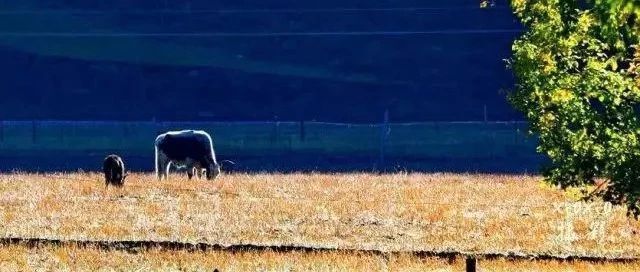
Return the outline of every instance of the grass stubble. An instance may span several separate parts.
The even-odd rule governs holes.
[[[98,173],[41,174],[0,174],[0,236],[82,240],[131,241],[145,240],[226,245],[250,244],[269,246],[287,245],[320,248],[355,249],[401,252],[424,251],[528,255],[631,257],[640,255],[639,223],[626,217],[624,208],[597,202],[579,202],[560,191],[542,184],[539,177],[529,176],[442,174],[244,174],[224,175],[215,181],[190,181],[175,175],[168,181],[156,181],[152,174],[132,173],[123,189],[105,188],[102,178]],[[41,267],[55,269],[89,270],[98,267],[157,270],[206,270],[212,267],[228,270],[422,270],[460,271],[463,264],[458,260],[445,260],[406,253],[384,255],[369,253],[356,254],[345,252],[231,252],[216,250],[204,252],[157,250],[134,252],[75,247],[9,245],[0,248],[0,268]],[[625,271],[640,271],[638,263],[606,263],[539,261],[533,262],[498,258],[479,262],[486,271]]]

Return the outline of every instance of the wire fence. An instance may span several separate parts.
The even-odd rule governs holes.
[[[455,34],[460,35],[465,34],[469,35],[480,34],[492,34],[521,33],[522,29],[441,29],[439,30],[396,31],[386,31],[382,30],[372,31],[337,31],[295,32],[115,32],[111,33],[103,32],[0,32],[0,37],[9,37],[28,38],[32,37],[57,38],[92,38],[96,37],[119,38],[140,37],[144,38],[165,37],[200,38],[225,37],[277,37],[300,36],[403,36],[426,35],[438,35]]]
[[[478,253],[474,252],[463,252],[447,249],[400,251],[339,247],[286,244],[259,244],[245,243],[229,245],[210,243],[196,243],[172,241],[126,240],[117,241],[68,239],[61,238],[15,237],[0,237],[0,245],[25,245],[29,247],[41,247],[42,245],[67,246],[92,247],[107,250],[122,250],[138,252],[143,249],[180,250],[197,251],[220,250],[231,252],[264,251],[281,252],[334,252],[356,254],[368,253],[387,257],[392,254],[411,254],[418,257],[432,257],[447,258],[464,257],[476,259],[489,259],[506,258],[512,260],[524,260],[528,261],[545,260],[568,261],[604,262],[613,263],[625,263],[638,261],[639,257],[631,256],[608,257],[587,255],[563,256],[546,253],[493,252]]]
[[[467,5],[465,6],[427,7],[387,7],[353,8],[344,7],[328,8],[278,8],[246,9],[213,9],[191,8],[173,9],[169,8],[157,9],[73,9],[66,8],[52,9],[4,9],[0,10],[0,15],[27,14],[86,14],[90,15],[99,14],[156,14],[160,15],[167,14],[185,14],[189,15],[198,14],[219,14],[262,13],[351,13],[364,12],[368,13],[373,12],[410,12],[433,11],[449,11],[472,10],[482,10],[478,5]],[[509,9],[507,5],[497,6],[491,6],[491,10],[500,9]]]
[[[29,150],[40,151],[53,150],[57,152],[93,150],[108,150],[147,153],[152,150],[154,138],[161,133],[171,130],[190,129],[199,129],[207,131],[212,135],[217,153],[226,154],[266,155],[281,152],[311,152],[328,154],[357,156],[362,154],[378,157],[380,152],[385,152],[387,156],[438,157],[514,157],[535,155],[536,138],[527,135],[527,124],[523,122],[442,122],[357,124],[299,121],[295,122],[142,122],[90,121],[0,121],[0,151]]]

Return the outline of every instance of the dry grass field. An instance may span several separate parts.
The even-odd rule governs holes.
[[[577,202],[565,193],[540,183],[539,177],[519,176],[441,174],[402,174],[382,175],[360,174],[248,174],[224,175],[215,181],[189,181],[175,174],[170,181],[157,182],[151,174],[132,174],[123,189],[105,188],[102,177],[97,173],[44,174],[0,174],[0,236],[82,240],[133,241],[174,241],[188,243],[206,243],[226,246],[242,244],[265,246],[294,246],[337,249],[364,249],[395,253],[385,257],[371,253],[356,255],[339,252],[236,252],[214,251],[200,252],[151,250],[139,253],[106,251],[102,249],[46,246],[37,248],[15,245],[0,247],[0,267],[27,266],[80,269],[96,266],[111,266],[129,270],[135,267],[154,269],[206,269],[214,266],[236,270],[255,269],[282,270],[342,270],[349,268],[356,270],[398,268],[390,270],[426,270],[461,271],[462,261],[444,261],[436,258],[418,257],[408,253],[416,251],[453,252],[482,254],[617,257],[640,257],[640,222],[626,218],[624,208],[596,202],[590,203]],[[535,270],[564,271],[640,270],[638,262],[601,264],[548,261],[533,262],[498,259],[482,261],[482,268],[492,271]]]

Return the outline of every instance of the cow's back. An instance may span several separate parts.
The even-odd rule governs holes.
[[[103,171],[106,172],[110,172],[115,169],[119,169],[122,168],[122,163],[120,158],[116,155],[109,155],[104,159],[103,164]]]
[[[158,149],[162,151],[165,155],[173,160],[178,160],[182,161],[188,158],[202,158],[210,156],[212,148],[210,138],[208,135],[191,131],[182,131],[179,133],[164,133],[162,139],[156,142]]]

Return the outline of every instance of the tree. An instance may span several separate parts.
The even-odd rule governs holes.
[[[640,0],[600,0],[601,4],[603,4],[608,5],[610,10],[615,12],[617,10],[624,9],[627,11],[632,11],[636,12],[640,6]]]
[[[480,8],[486,8],[495,6],[495,0],[480,0]]]
[[[545,169],[544,174],[547,180],[564,188],[575,186],[594,185],[598,179],[605,179],[607,183],[595,194],[614,204],[626,204],[631,215],[640,216],[640,79],[640,53],[638,45],[638,6],[634,0],[597,0],[589,1],[567,0],[513,0],[511,4],[514,11],[526,28],[526,32],[512,44],[513,56],[507,63],[516,76],[516,85],[508,97],[513,105],[525,114],[530,123],[530,130],[539,136],[538,151],[547,155],[551,162]]]

